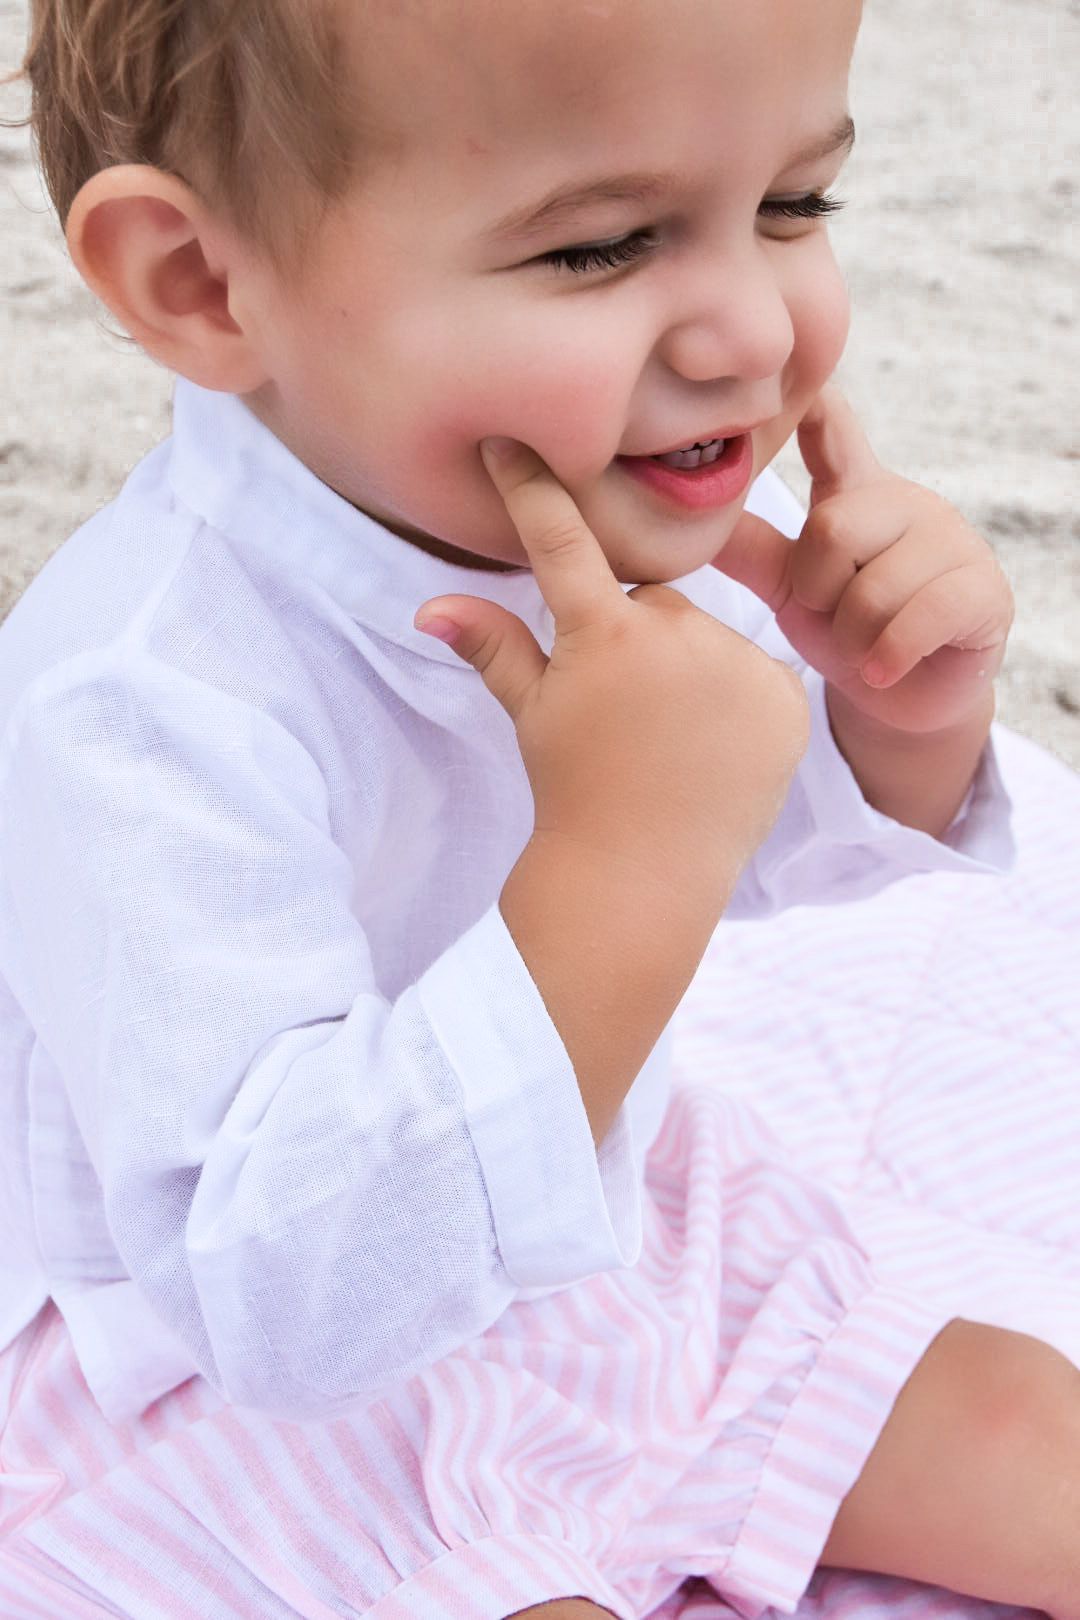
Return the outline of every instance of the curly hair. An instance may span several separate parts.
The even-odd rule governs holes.
[[[317,215],[355,182],[360,123],[348,81],[346,51],[329,0],[31,0],[29,41],[21,72],[31,85],[30,124],[47,188],[63,225],[79,189],[93,173],[116,164],[149,163],[186,181],[283,269],[295,263]]]

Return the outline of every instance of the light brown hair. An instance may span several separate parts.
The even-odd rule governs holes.
[[[210,207],[221,211],[282,270],[297,262],[307,232],[328,202],[340,197],[355,179],[360,123],[349,84],[345,46],[335,25],[332,0],[31,0],[30,34],[23,68],[31,93],[30,123],[47,187],[62,223],[84,181],[101,168],[124,163],[149,163],[185,180]]]

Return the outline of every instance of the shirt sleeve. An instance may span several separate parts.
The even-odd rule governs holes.
[[[834,740],[826,708],[824,679],[801,659],[783,635],[768,608],[744,588],[724,578],[721,589],[731,593],[725,619],[764,650],[796,670],[805,684],[811,708],[811,739],[778,820],[746,868],[726,914],[733,918],[763,917],[795,904],[832,904],[868,896],[904,875],[918,872],[947,871],[991,875],[1009,870],[1017,857],[1012,829],[1012,803],[1001,776],[992,731],[965,802],[941,839],[902,824],[871,807]],[[756,482],[749,507],[791,538],[799,533],[805,516],[801,505],[771,470]],[[707,589],[715,593],[719,576],[713,569]]]
[[[25,697],[10,726],[0,769],[0,865],[8,920],[0,940],[4,971],[62,1082],[103,1190],[106,1218],[121,1261],[146,1299],[225,1398],[289,1417],[326,1416],[367,1399],[485,1329],[524,1287],[555,1286],[634,1262],[640,1247],[640,1212],[629,1125],[621,1117],[597,1153],[569,1058],[495,905],[391,1004],[383,995],[352,897],[363,880],[330,834],[325,778],[303,745],[268,715],[141,653],[109,650],[52,670]]]

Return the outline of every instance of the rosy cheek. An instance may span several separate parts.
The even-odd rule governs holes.
[[[821,266],[795,313],[800,377],[816,389],[831,375],[841,357],[847,338],[850,322],[850,303],[843,279],[830,254],[829,262]]]
[[[600,365],[562,369],[549,366],[542,371],[533,366],[528,377],[515,380],[512,371],[496,385],[462,403],[451,422],[444,423],[441,437],[443,457],[456,448],[457,454],[471,460],[480,439],[494,433],[528,443],[568,484],[597,476],[615,453],[625,428],[626,387],[612,382],[611,372]]]
[[[814,277],[804,277],[796,295],[788,294],[788,306],[795,334],[795,343],[785,372],[784,389],[785,411],[758,439],[759,466],[766,465],[791,435],[804,412],[834,371],[842,355],[850,324],[850,308],[846,288],[838,270],[831,261],[819,267]]]

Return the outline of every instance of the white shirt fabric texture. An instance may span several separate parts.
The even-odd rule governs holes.
[[[120,1421],[198,1370],[229,1400],[290,1418],[327,1417],[363,1402],[487,1328],[515,1298],[558,1290],[596,1272],[633,1265],[640,1247],[643,1162],[667,1103],[667,1037],[661,1039],[597,1152],[567,1054],[497,908],[501,886],[532,831],[532,799],[509,718],[453,650],[412,628],[416,607],[444,591],[487,595],[521,616],[548,651],[554,627],[531,573],[480,573],[440,561],[395,536],[322,485],[236,398],[177,384],[173,435],[136,468],[121,493],[53,555],[0,629],[0,1344],[9,1344],[51,1295],[64,1315],[87,1382],[106,1415]],[[1008,801],[989,746],[966,804],[942,843],[870,810],[829,735],[820,678],[808,671],[814,738],[773,832],[746,868],[728,915],[761,917],[790,904],[842,902],[915,870],[1000,870],[1012,862]],[[694,602],[800,668],[764,606],[709,567],[677,583]],[[793,535],[803,514],[777,477],[763,475],[750,506]]]

